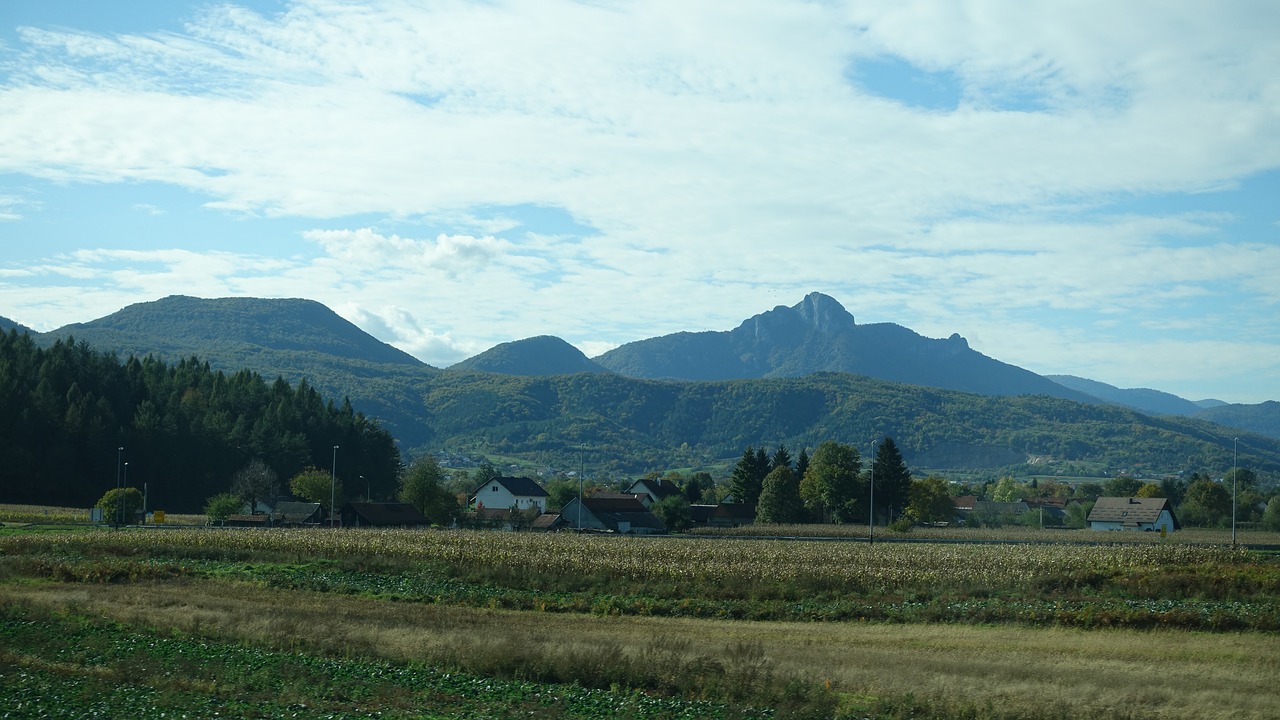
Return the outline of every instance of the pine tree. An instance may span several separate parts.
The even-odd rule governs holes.
[[[730,490],[736,502],[746,504],[754,507],[757,503],[763,486],[763,482],[770,469],[769,456],[763,448],[758,449],[748,446],[732,472],[730,483]]]
[[[911,475],[892,437],[887,437],[879,444],[873,466],[875,489],[875,511],[878,516],[886,516],[893,519],[904,511],[910,499]]]

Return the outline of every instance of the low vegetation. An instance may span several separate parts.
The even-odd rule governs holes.
[[[1187,543],[1052,544],[900,542],[892,543],[714,538],[633,538],[469,532],[159,529],[0,535],[0,688],[40,711],[57,706],[53,699],[93,698],[106,714],[137,702],[205,716],[255,713],[261,717],[447,716],[456,717],[914,717],[1038,718],[1087,716],[1265,717],[1280,700],[1271,682],[1280,656],[1280,565],[1253,551]]]

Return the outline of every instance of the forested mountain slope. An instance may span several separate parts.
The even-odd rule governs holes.
[[[234,473],[255,457],[266,462],[284,482],[309,465],[331,469],[336,454],[338,476],[354,489],[361,475],[375,491],[385,496],[395,489],[400,457],[392,436],[350,405],[327,399],[303,381],[293,387],[281,380],[270,382],[248,369],[226,375],[195,359],[169,365],[153,358],[120,360],[113,354],[94,350],[85,343],[56,341],[48,348],[39,348],[29,335],[11,331],[0,336],[0,476],[0,501],[88,507],[120,480],[140,489],[145,483],[153,506],[179,512],[198,512],[208,496],[229,490]]]
[[[1173,417],[1155,418],[1123,408],[1038,396],[994,397],[893,383],[840,373],[820,373],[804,377],[708,382],[653,381],[598,374],[538,377],[459,373],[434,377],[425,397],[424,414],[432,431],[429,445],[521,456],[550,464],[571,465],[580,447],[588,447],[598,466],[629,474],[664,468],[707,465],[738,456],[747,444],[814,448],[823,440],[834,439],[868,449],[873,439],[892,435],[910,464],[935,468],[996,468],[1034,462],[1048,471],[1093,468],[1125,469],[1136,472],[1223,471],[1231,466],[1232,431],[1203,421]],[[1240,456],[1261,472],[1280,472],[1280,442],[1254,435],[1240,435]]]
[[[356,409],[377,418],[403,442],[417,446],[424,436],[417,410],[423,381],[438,370],[385,343],[380,342],[317,301],[295,299],[222,298],[212,300],[173,295],[153,302],[139,303],[93,321],[69,325],[34,337],[44,346],[73,337],[98,349],[116,353],[122,358],[151,356],[171,364],[196,356],[216,370],[232,373],[247,368],[269,379],[280,377],[293,384],[304,378],[323,395],[337,399],[350,398]]]

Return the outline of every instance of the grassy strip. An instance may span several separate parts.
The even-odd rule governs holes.
[[[173,717],[176,711],[189,718],[238,717],[271,718],[440,717],[463,718],[698,718],[759,717],[768,715],[713,703],[653,697],[649,695],[480,677],[464,673],[446,672],[416,663],[401,663],[355,658],[337,658],[256,648],[230,643],[133,629],[122,625],[8,606],[0,609],[0,637],[11,650],[0,652],[0,688],[14,717],[81,718],[90,716],[154,718]]]
[[[467,609],[255,587],[228,581],[179,580],[125,585],[0,584],[0,601],[40,608],[60,608],[72,618],[110,618],[120,629],[155,627],[163,630],[142,632],[119,652],[150,654],[155,638],[191,639],[211,646],[242,643],[285,655],[419,668],[444,668],[447,672],[546,683],[553,677],[612,691],[601,702],[614,705],[635,691],[707,699],[716,693],[758,698],[749,704],[774,707],[778,717],[1051,718],[1080,717],[1273,717],[1279,699],[1274,682],[1280,663],[1276,637],[1258,634],[1218,634],[850,623],[769,623],[659,618],[626,618]],[[308,666],[268,666],[259,680],[235,680],[249,671],[234,668],[225,673],[250,696],[330,708],[323,698],[293,696],[284,678],[306,676]],[[93,673],[117,668],[115,656],[78,641],[69,644]],[[0,645],[17,652],[49,656],[22,646],[58,641],[56,629]],[[173,653],[158,650],[158,669],[171,669]],[[355,691],[337,689],[335,702],[350,702]],[[388,712],[395,707],[360,706],[361,711]],[[380,670],[359,670],[376,684]],[[303,686],[324,686],[324,680],[308,679]],[[218,663],[200,658],[214,672]]]

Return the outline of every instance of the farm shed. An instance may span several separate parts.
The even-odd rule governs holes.
[[[346,504],[341,510],[340,517],[342,527],[390,527],[409,528],[430,527],[430,521],[419,511],[408,503],[362,503],[354,502]]]
[[[1175,531],[1181,527],[1167,498],[1107,497],[1100,497],[1087,518],[1090,529],[1097,530]]]
[[[637,499],[633,497],[592,497],[574,498],[561,509],[561,518],[567,522],[568,527],[602,530],[620,533],[645,534],[657,534],[667,532],[664,524]]]

